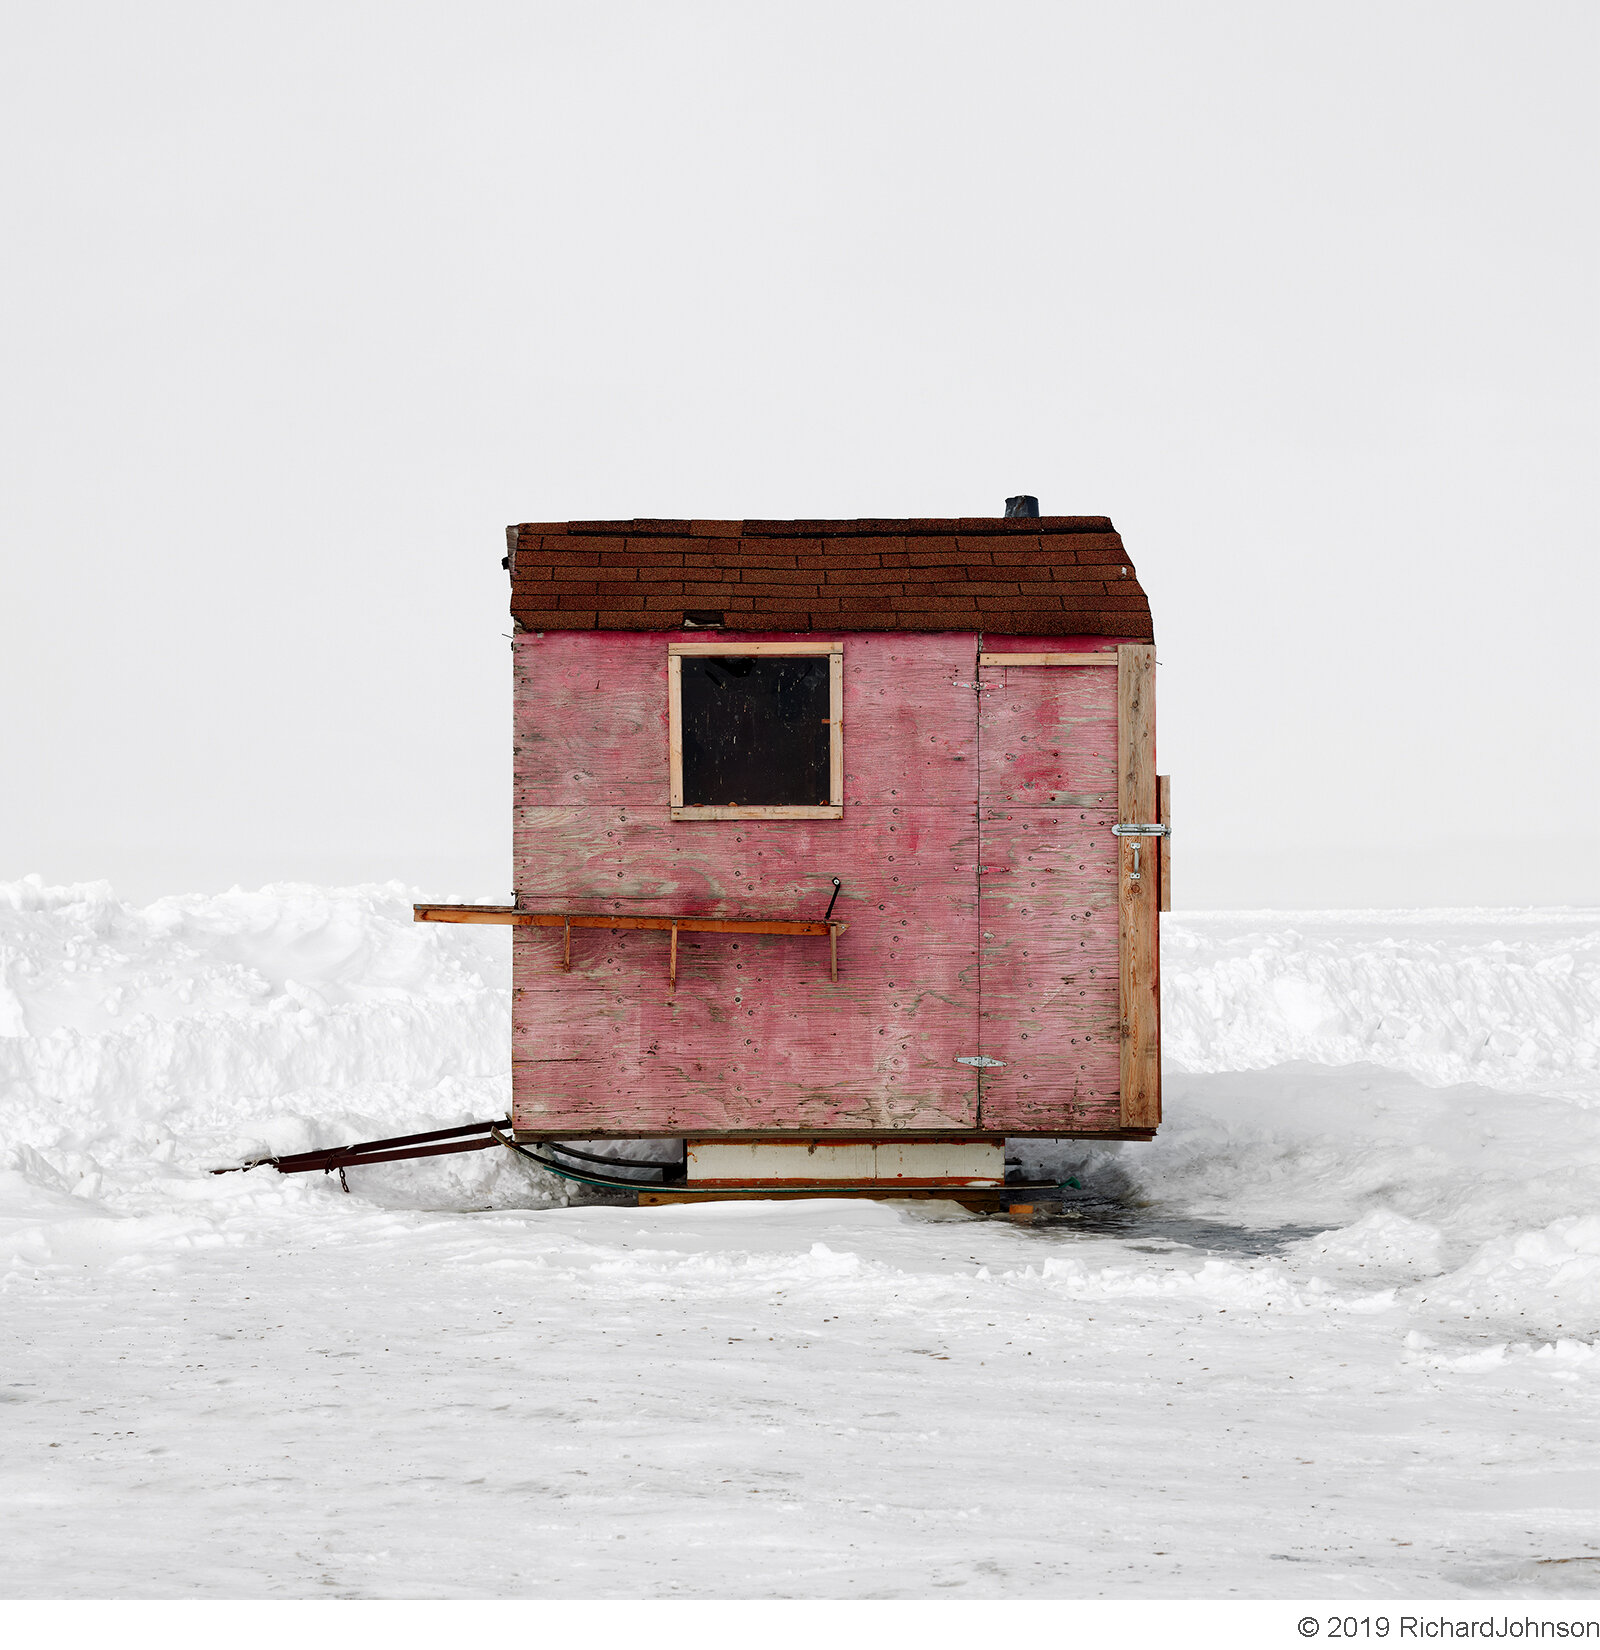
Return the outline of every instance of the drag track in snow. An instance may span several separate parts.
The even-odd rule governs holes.
[[[216,1163],[503,1112],[508,1021],[503,934],[415,927],[402,889],[276,889],[128,908],[99,886],[49,890],[32,881],[0,887],[0,1595],[12,1597],[1328,1597],[1600,1595],[1600,919],[1593,913],[1260,913],[1174,919],[1166,934],[1167,1124],[1153,1146],[1027,1147],[1024,1155],[1083,1184],[1066,1220],[1032,1229],[919,1207],[821,1202],[642,1209],[565,1203],[563,1188],[499,1153],[353,1172],[351,1197],[325,1178],[205,1174]]]

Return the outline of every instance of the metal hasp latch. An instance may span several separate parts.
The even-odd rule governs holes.
[[[1136,882],[1140,880],[1140,847],[1138,839],[1148,837],[1163,838],[1171,835],[1171,826],[1159,823],[1119,823],[1111,827],[1113,834],[1119,837],[1130,837],[1135,839],[1133,846],[1133,864],[1129,880]]]
[[[976,1056],[965,1056],[955,1057],[956,1063],[961,1063],[978,1068],[992,1068],[1003,1067],[1007,1062],[981,1055]]]

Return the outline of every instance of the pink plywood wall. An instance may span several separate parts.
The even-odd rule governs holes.
[[[1010,668],[976,692],[977,636],[958,634],[844,634],[845,817],[841,820],[671,821],[668,801],[667,642],[659,633],[557,632],[516,638],[515,829],[518,905],[546,912],[820,919],[838,875],[845,887],[833,914],[851,925],[839,943],[839,981],[830,982],[824,938],[680,934],[677,989],[668,990],[665,933],[574,930],[570,973],[560,971],[561,930],[515,929],[515,1114],[519,1131],[552,1135],[943,1132],[985,1129],[1054,1133],[1117,1127],[1115,804],[1116,671]],[[956,1057],[982,1054],[1007,1062],[982,1080]]]

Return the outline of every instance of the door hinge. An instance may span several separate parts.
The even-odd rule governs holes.
[[[1005,1066],[1006,1062],[986,1056],[979,1055],[977,1056],[963,1056],[955,1057],[956,1062],[979,1068],[995,1068]]]

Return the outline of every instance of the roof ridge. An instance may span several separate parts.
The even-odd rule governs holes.
[[[622,534],[638,536],[759,537],[825,536],[834,537],[960,532],[998,534],[1115,532],[1109,516],[1073,516],[941,518],[802,518],[792,519],[746,518],[741,520],[644,518],[550,522],[526,522],[512,525],[518,530],[534,529],[542,533],[595,534]]]

